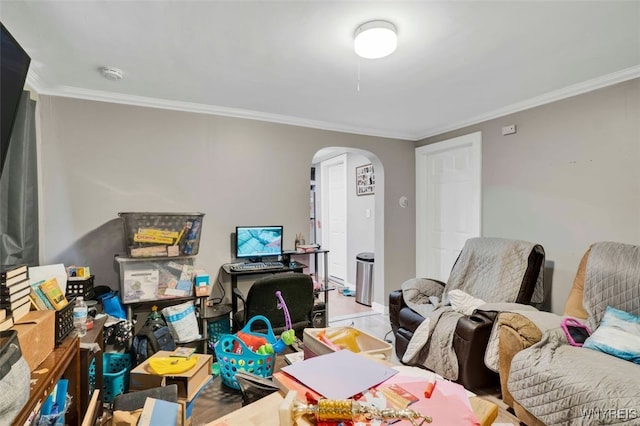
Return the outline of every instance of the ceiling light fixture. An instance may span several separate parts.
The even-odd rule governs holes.
[[[99,70],[102,76],[107,79],[114,81],[118,81],[122,79],[123,78],[123,74],[122,70],[119,69],[114,67],[101,67]]]
[[[379,20],[375,20],[364,23],[356,29],[354,36],[354,47],[355,53],[361,57],[369,59],[375,59],[384,57],[389,55],[395,51],[397,46],[397,30],[394,24],[387,21]]]

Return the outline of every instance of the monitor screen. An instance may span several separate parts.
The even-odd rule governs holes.
[[[30,62],[30,57],[12,36],[4,26],[0,24],[0,39],[1,43],[0,50],[0,95],[1,100],[0,113],[1,118],[0,131],[0,173],[2,172],[8,149],[11,133],[15,119],[16,112],[24,86]]]
[[[283,226],[238,226],[236,229],[236,258],[260,258],[270,256],[278,256],[282,254],[282,246]]]

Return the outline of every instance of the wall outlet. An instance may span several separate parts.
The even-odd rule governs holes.
[[[502,135],[506,135],[515,134],[516,132],[516,126],[517,125],[513,124],[511,125],[510,125],[502,127]]]

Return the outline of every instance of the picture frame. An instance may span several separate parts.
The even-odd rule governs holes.
[[[358,196],[371,195],[375,194],[375,177],[373,165],[371,163],[357,167],[356,168],[356,195]]]

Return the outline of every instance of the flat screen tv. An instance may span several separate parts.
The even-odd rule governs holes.
[[[1,118],[0,125],[0,175],[4,167],[15,118],[21,95],[23,91],[31,58],[8,31],[0,22],[1,29],[0,60],[0,114]]]
[[[274,257],[282,254],[282,246],[283,226],[236,226],[236,258],[241,259],[250,259],[253,261],[260,261],[265,257]]]

